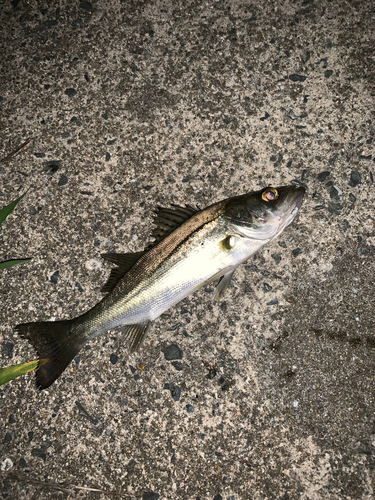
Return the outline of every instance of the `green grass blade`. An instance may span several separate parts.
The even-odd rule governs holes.
[[[37,364],[42,364],[43,360],[34,360],[29,362],[28,362],[10,366],[10,367],[0,369],[0,386],[6,383],[35,369],[39,365]]]
[[[26,259],[15,259],[2,262],[0,262],[0,270],[9,267],[13,266],[17,264],[23,263],[28,261],[32,259],[28,258]]]
[[[13,201],[9,204],[1,209],[0,212],[0,225],[13,210],[26,193],[20,196],[20,197]]]

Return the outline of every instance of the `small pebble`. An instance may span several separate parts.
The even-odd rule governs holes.
[[[31,451],[31,455],[37,457],[41,458],[45,463],[46,460],[46,455],[43,450],[42,450],[38,448],[33,448]]]
[[[58,182],[58,186],[62,186],[67,184],[68,183],[68,179],[63,173],[60,177],[60,178]]]
[[[317,176],[317,178],[320,182],[324,182],[326,179],[330,174],[330,172],[328,171],[322,171],[324,172],[320,172]]]
[[[117,363],[119,358],[118,357],[116,354],[112,353],[110,356],[110,361],[114,366]]]
[[[14,344],[10,342],[6,342],[3,344],[3,348],[4,354],[8,357],[12,357],[13,353]]]
[[[177,361],[173,361],[172,364],[177,371],[179,371],[183,370],[183,366],[184,366],[181,362]]]
[[[307,77],[302,75],[295,74],[291,74],[290,76],[289,74],[289,79],[294,82],[303,82],[305,81]]]
[[[270,301],[265,304],[267,305],[276,305],[278,304],[278,300],[276,296],[275,298]]]
[[[176,401],[178,401],[180,400],[181,392],[181,388],[178,386],[172,383],[165,383],[163,389],[164,390],[169,390],[173,399]]]
[[[271,254],[271,256],[274,260],[277,266],[281,261],[281,255],[279,254]]]
[[[53,161],[48,161],[46,166],[44,170],[45,173],[51,175],[58,171],[59,167],[60,169],[61,160],[51,160]]]
[[[360,184],[361,182],[361,176],[359,172],[353,170],[351,173],[351,177],[350,179],[349,186],[354,187]]]
[[[211,368],[206,376],[207,379],[212,380],[217,374],[216,370],[215,368]]]
[[[23,457],[21,457],[18,464],[20,468],[30,467],[29,466],[28,464]]]
[[[181,350],[177,345],[173,344],[163,349],[162,350],[163,353],[166,360],[177,360],[182,359],[183,355]]]
[[[56,271],[51,275],[50,280],[51,283],[56,284],[59,278],[59,271]]]
[[[333,202],[330,202],[328,206],[328,211],[333,214],[337,214],[338,215],[342,211],[343,207],[341,204]]]
[[[191,404],[187,404],[184,408],[188,414],[192,414],[194,413],[194,409],[192,405]]]
[[[272,286],[266,283],[264,283],[263,288],[264,293],[267,293],[271,291],[272,290]]]
[[[67,88],[69,89],[66,89],[64,93],[70,98],[74,97],[76,94],[77,93],[75,89],[71,88]]]
[[[158,500],[160,496],[158,493],[152,492],[144,492],[142,496],[142,500]]]

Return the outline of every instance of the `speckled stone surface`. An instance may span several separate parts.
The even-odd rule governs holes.
[[[120,493],[124,498],[146,500],[374,499],[375,409],[375,331],[374,86],[375,2],[323,0],[273,1],[125,1],[69,2],[6,0],[0,5],[0,158],[5,158],[30,138],[29,143],[0,164],[0,207],[30,189],[0,231],[0,259],[32,257],[32,261],[0,273],[0,358],[2,367],[34,359],[35,351],[12,329],[20,322],[74,317],[98,302],[110,268],[99,255],[109,251],[140,251],[149,241],[154,207],[172,203],[204,206],[224,198],[269,185],[304,184],[309,192],[295,222],[277,239],[239,269],[219,306],[212,301],[213,285],[205,288],[158,318],[142,350],[129,357],[118,331],[109,332],[86,345],[60,379],[48,391],[36,391],[33,373],[3,386],[0,392],[0,434],[1,494],[3,499],[109,498],[106,494],[84,490],[61,491],[29,482],[62,483]]]

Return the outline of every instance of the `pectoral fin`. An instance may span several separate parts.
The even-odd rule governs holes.
[[[127,325],[121,329],[124,333],[125,339],[128,345],[130,352],[132,353],[140,348],[146,337],[150,329],[152,323],[150,321],[146,322],[148,323]]]
[[[216,289],[214,298],[218,303],[220,300],[224,294],[230,282],[236,268],[237,267],[235,267],[221,277]]]

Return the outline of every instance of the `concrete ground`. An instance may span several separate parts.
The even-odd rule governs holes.
[[[281,236],[240,267],[219,306],[212,300],[214,286],[208,286],[159,317],[141,351],[129,356],[118,331],[111,331],[90,342],[56,383],[45,391],[37,391],[32,373],[0,388],[1,495],[5,499],[101,499],[113,497],[147,500],[374,499],[375,417],[375,364],[374,291],[375,275],[374,102],[375,4],[372,0],[218,1],[87,1],[5,0],[0,5],[0,140],[0,207],[29,191],[1,228],[0,259],[32,257],[32,261],[0,272],[0,347],[1,367],[34,359],[36,355],[30,344],[15,333],[14,326],[21,322],[75,317],[99,301],[110,267],[100,259],[103,252],[141,251],[150,241],[153,208],[173,203],[205,206],[218,200],[269,185],[302,184],[309,190],[299,215]]]

